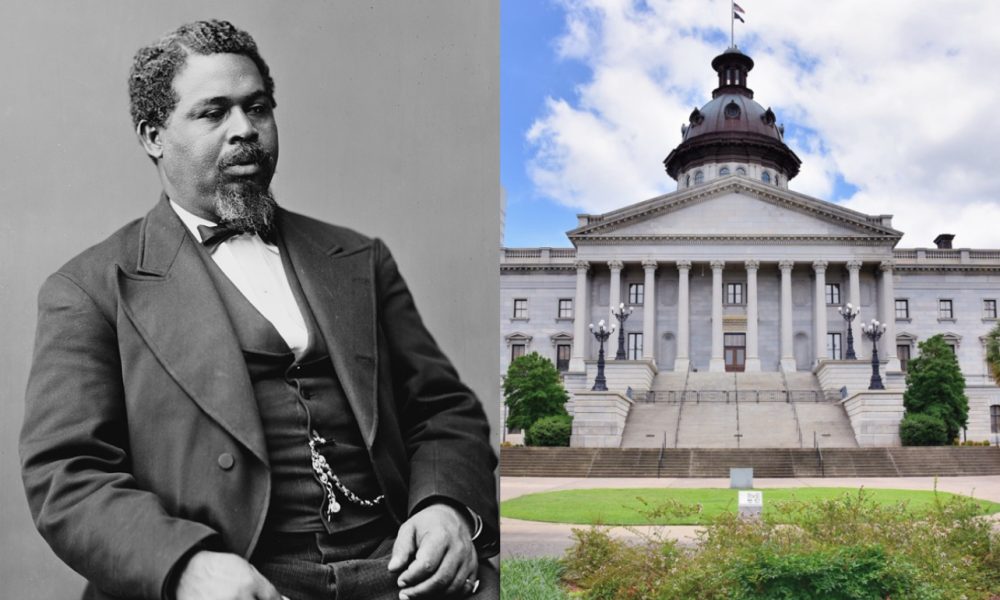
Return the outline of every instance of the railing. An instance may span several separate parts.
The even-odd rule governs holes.
[[[663,438],[658,458],[657,465],[657,478],[661,478],[661,471],[663,459],[665,454],[666,442],[666,430],[663,433]]]
[[[829,402],[821,392],[812,389],[794,390],[771,389],[773,390],[695,390],[679,391],[675,390],[661,391],[650,391],[646,396],[644,401],[648,402],[673,404],[685,402],[697,404],[704,403],[735,403],[738,396],[740,404],[773,402],[796,403],[818,403]]]
[[[816,451],[818,460],[818,465],[820,469],[821,473],[821,477],[825,477],[825,466],[823,457],[821,449],[818,443],[817,433],[814,429],[814,447]]]

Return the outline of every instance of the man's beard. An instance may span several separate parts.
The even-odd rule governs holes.
[[[263,184],[253,179],[226,180],[224,174],[216,185],[215,209],[220,223],[238,231],[258,234],[266,239],[272,231],[277,204],[268,185],[271,177],[269,173]],[[242,144],[234,151],[220,162],[220,171],[224,171],[228,165],[255,163],[268,171],[274,168],[274,158],[254,141]]]
[[[270,189],[262,187],[254,182],[241,182],[237,184],[221,185],[216,189],[215,210],[220,220],[220,224],[242,232],[259,234],[263,238],[268,238],[274,226],[277,204]]]

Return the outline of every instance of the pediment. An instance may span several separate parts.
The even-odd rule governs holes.
[[[838,205],[738,177],[729,177],[716,183],[659,197],[602,215],[590,216],[586,224],[568,233],[570,238],[580,241],[590,238],[611,239],[706,238],[809,238],[816,239],[881,238],[890,243],[897,241],[903,234],[883,224],[882,217],[867,215],[846,209]]]

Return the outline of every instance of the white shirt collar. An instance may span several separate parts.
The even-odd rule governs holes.
[[[170,199],[169,204],[181,220],[185,226],[199,242],[203,241],[198,226],[204,225],[210,227],[215,227],[217,223],[203,218],[192,213]],[[249,235],[244,234],[230,239],[223,243],[227,243],[232,240],[245,236],[259,241],[266,248],[276,254],[279,253],[277,246],[262,241],[257,234]]]

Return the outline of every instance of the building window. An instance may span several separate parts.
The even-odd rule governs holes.
[[[629,360],[639,360],[642,356],[643,338],[642,333],[629,333],[627,340],[627,356]]]
[[[834,360],[842,360],[842,333],[827,333],[827,357]]]
[[[780,176],[776,174],[774,178],[774,183],[776,186],[780,185]]]
[[[513,319],[527,319],[527,299],[519,298],[514,299],[513,310]]]
[[[765,171],[761,174],[761,178],[762,182],[766,183],[770,183],[771,181],[771,176],[769,172]]]
[[[512,362],[518,358],[525,355],[526,349],[526,344],[511,344],[511,360]]]
[[[939,299],[939,319],[945,319],[947,320],[954,319],[953,304],[951,299]]]
[[[726,304],[742,305],[744,303],[743,290],[743,283],[726,283]]]
[[[704,181],[704,173],[700,170],[699,170],[695,172],[694,181],[695,185],[699,185],[703,183]]]
[[[559,344],[557,347],[557,355],[556,366],[558,371],[563,372],[568,370],[571,354],[571,345],[567,344]]]
[[[571,319],[574,317],[573,310],[573,299],[558,299],[558,318],[563,319]]]
[[[687,175],[685,181],[685,185],[686,187],[690,187],[691,183],[691,179],[690,175]]]
[[[630,305],[641,305],[644,301],[644,284],[640,283],[631,283],[628,287],[628,300]]]
[[[1000,405],[991,405],[990,408],[991,433],[1000,433]]]
[[[909,320],[910,316],[909,311],[908,299],[895,299],[895,318],[898,320]]]
[[[721,167],[719,171],[719,176],[725,176],[730,175],[730,169],[727,167]]]
[[[743,176],[746,176],[747,173],[745,168],[743,167],[737,167],[736,172],[736,174]]]
[[[836,283],[828,283],[825,285],[826,303],[828,305],[841,305],[841,295],[840,284]]]
[[[911,357],[910,358],[911,346],[908,344],[904,344],[900,345],[897,345],[897,356],[900,363],[900,367],[903,372],[907,372],[907,367]]]
[[[997,319],[997,299],[983,299],[983,308],[984,318],[989,319]]]

